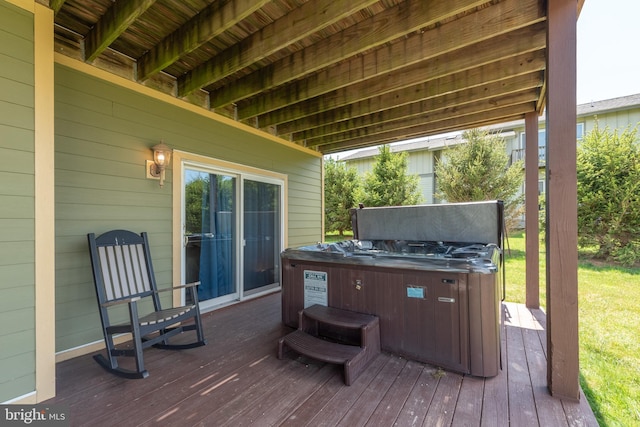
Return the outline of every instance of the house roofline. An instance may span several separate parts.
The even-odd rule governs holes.
[[[599,114],[610,113],[623,110],[627,110],[636,107],[640,107],[640,93],[630,95],[585,103],[577,105],[576,112],[576,117],[581,118],[593,116]],[[397,144],[391,145],[391,152],[405,152],[423,150],[434,150],[450,145],[455,145],[462,142],[461,133],[444,137],[429,137],[412,142],[406,141]],[[509,122],[488,126],[485,128],[494,131],[500,131],[505,137],[516,128],[524,126],[524,120],[517,120]],[[378,147],[359,150],[340,159],[342,161],[350,161],[362,159],[371,158],[378,154]],[[544,112],[539,119],[539,123],[544,124],[546,120]]]

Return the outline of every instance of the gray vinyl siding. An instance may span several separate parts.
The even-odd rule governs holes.
[[[55,68],[56,256],[56,350],[61,351],[102,339],[85,234],[92,232],[98,234],[116,227],[148,232],[156,276],[160,287],[170,285],[172,276],[172,188],[174,163],[167,171],[164,188],[158,187],[158,181],[145,179],[145,160],[151,159],[151,147],[163,140],[172,148],[217,159],[285,174],[288,178],[288,242],[291,247],[321,241],[321,158],[310,155],[177,107],[57,64]]]
[[[408,152],[408,167],[407,173],[409,174],[418,175],[419,179],[418,185],[423,198],[421,203],[433,203],[433,173],[434,169],[432,152],[424,150]]]
[[[17,7],[0,1],[0,320],[0,402],[4,402],[35,390],[35,278],[34,226],[35,222],[34,204],[35,200],[34,187],[34,34],[33,15]]]

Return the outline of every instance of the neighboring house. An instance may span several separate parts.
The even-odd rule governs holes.
[[[461,134],[454,134],[446,136],[430,138],[391,145],[391,152],[408,152],[408,173],[419,175],[420,185],[425,203],[439,203],[435,195],[437,187],[437,178],[434,172],[436,163],[450,147],[464,143]],[[595,127],[596,121],[601,128],[608,127],[621,132],[628,127],[634,127],[640,124],[640,93],[628,96],[582,104],[577,106],[577,125],[576,129],[577,139],[581,140],[584,135]],[[521,120],[488,127],[491,131],[499,132],[505,140],[506,148],[512,162],[524,159],[525,135],[525,122]],[[349,166],[355,167],[362,176],[373,168],[378,148],[367,148],[339,158]],[[545,149],[546,143],[545,118],[543,114],[539,122],[539,178],[538,185],[540,194],[545,192]]]
[[[460,144],[464,142],[460,134],[433,138],[429,138],[412,142],[396,144],[390,146],[391,152],[397,153],[402,152],[408,153],[408,173],[419,176],[419,188],[421,189],[423,197],[423,202],[428,204],[437,203],[435,196],[436,189],[435,164],[445,151],[450,147]],[[375,158],[379,153],[379,149],[376,147],[361,150],[338,159],[357,169],[359,175],[363,176],[366,172],[371,171],[375,162]]]
[[[576,135],[579,142],[584,135],[594,129],[596,122],[601,129],[606,127],[621,132],[630,127],[632,128],[640,124],[640,93],[627,96],[577,105],[577,116]],[[493,128],[502,132],[507,131],[509,135],[516,135],[506,138],[506,147],[512,162],[519,160],[524,160],[525,135],[524,122],[516,121]],[[544,114],[540,119],[538,139],[539,177],[538,182],[539,194],[543,194],[545,190],[546,138],[545,121]]]

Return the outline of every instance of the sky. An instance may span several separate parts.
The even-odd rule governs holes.
[[[577,34],[577,103],[580,104],[640,93],[640,0],[586,0],[578,21]]]

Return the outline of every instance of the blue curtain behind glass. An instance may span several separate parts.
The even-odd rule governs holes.
[[[247,291],[275,283],[278,279],[276,278],[277,272],[275,263],[278,259],[280,235],[279,218],[279,186],[267,183],[244,180],[244,236],[245,242],[244,251],[245,255],[244,262],[244,290]]]
[[[200,284],[198,291],[200,300],[205,300],[229,294],[234,292],[233,238],[234,234],[234,208],[235,180],[227,177],[209,174],[209,186],[203,191],[202,202],[202,235],[200,259]]]

